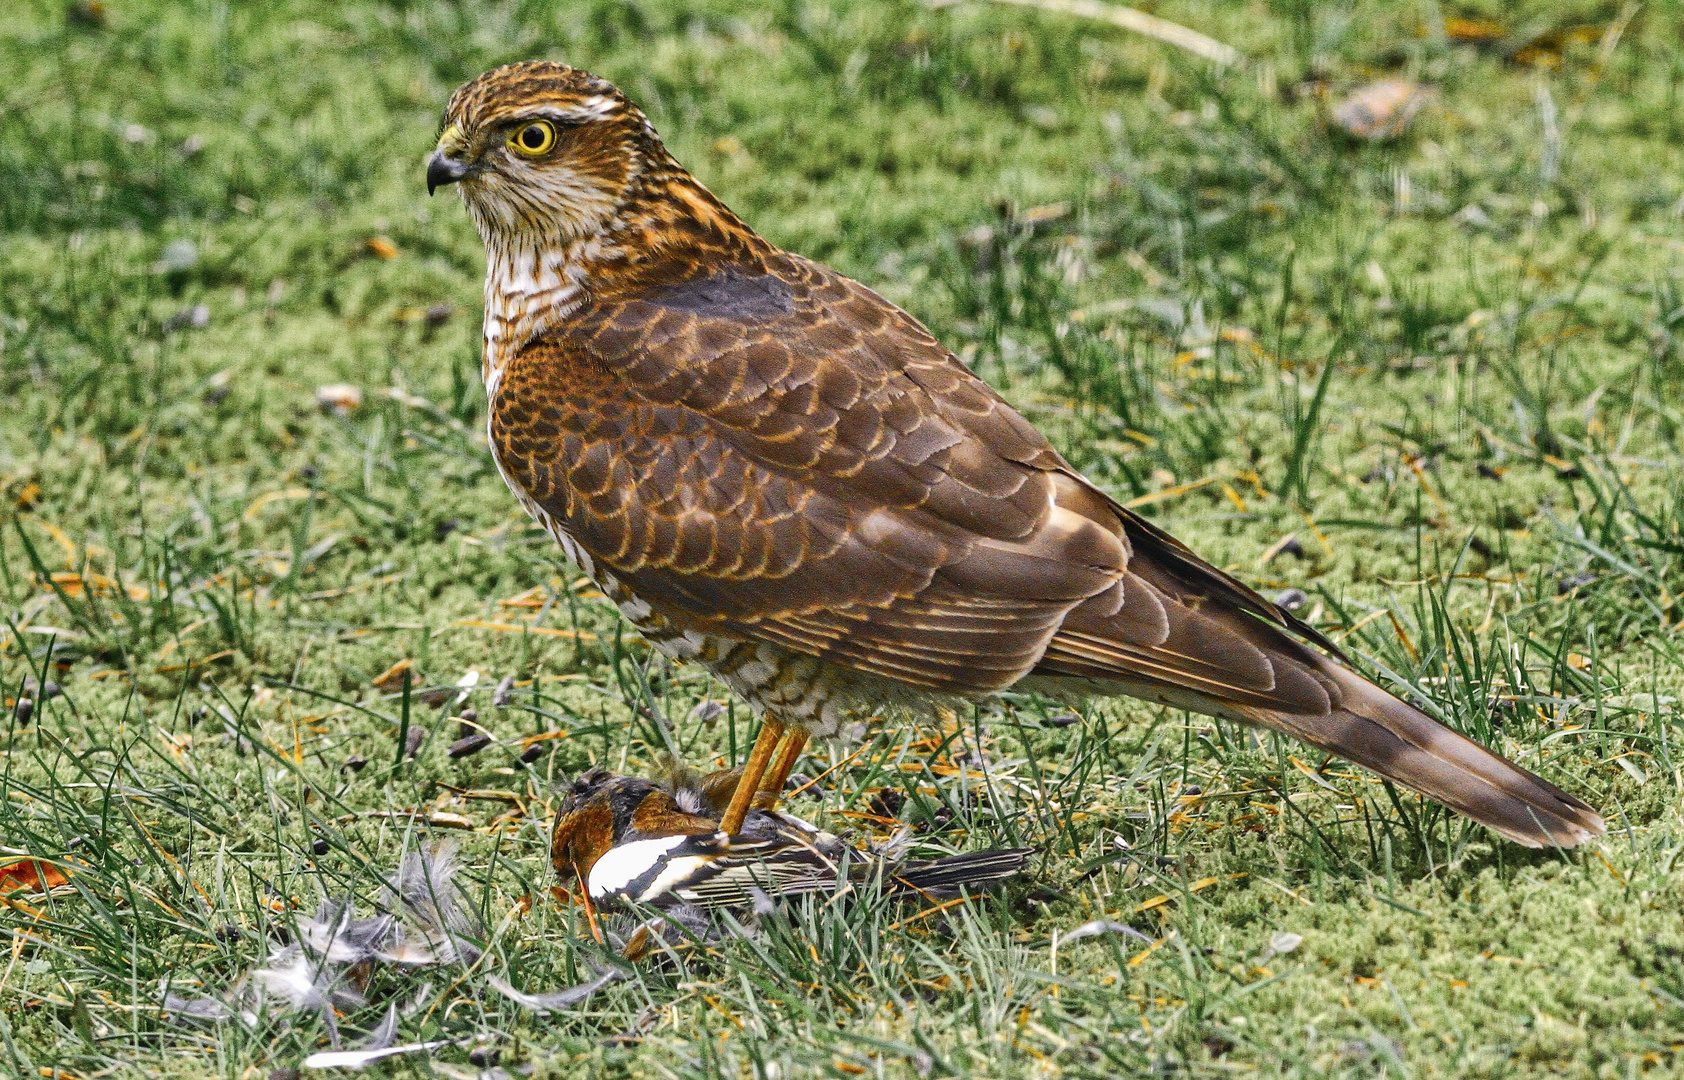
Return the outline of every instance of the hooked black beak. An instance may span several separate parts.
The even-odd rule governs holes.
[[[468,174],[469,167],[466,163],[448,156],[441,151],[435,151],[428,159],[426,178],[429,195],[433,194],[437,188],[458,182]]]

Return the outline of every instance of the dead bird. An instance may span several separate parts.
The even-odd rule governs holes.
[[[767,808],[750,809],[739,832],[730,835],[719,829],[718,816],[735,795],[738,769],[698,776],[681,772],[665,783],[593,769],[577,779],[558,815],[551,842],[552,865],[563,882],[578,881],[591,903],[613,907],[628,902],[666,907],[684,903],[702,908],[745,908],[764,914],[777,900],[809,893],[834,891],[877,880],[888,891],[953,896],[960,888],[986,885],[1020,873],[1034,849],[996,849],[918,861],[907,858],[907,836],[861,850],[791,814]]]

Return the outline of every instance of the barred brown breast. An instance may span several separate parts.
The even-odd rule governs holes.
[[[671,158],[642,114],[610,83],[557,63],[522,63],[485,74],[454,95],[427,182],[458,184],[488,249],[485,361],[492,450],[511,489],[659,648],[708,665],[765,718],[724,828],[734,832],[755,793],[774,800],[809,731],[829,731],[897,696],[978,697],[1014,686],[1137,696],[1281,731],[1401,782],[1528,846],[1572,846],[1604,831],[1601,818],[1585,803],[1478,746],[1355,673],[1312,631],[1085,481],[1032,426],[910,316],[856,282],[762,240]]]

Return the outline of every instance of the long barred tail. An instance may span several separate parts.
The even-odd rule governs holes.
[[[1343,707],[1324,715],[1304,717],[1282,711],[1252,710],[1250,718],[1352,761],[1441,802],[1526,847],[1573,847],[1604,833],[1605,822],[1589,805],[1537,776],[1474,743],[1350,671],[1326,661],[1323,672],[1339,683]]]
[[[976,887],[1008,878],[1022,871],[1035,850],[1031,848],[993,849],[946,857],[904,868],[892,877],[892,883],[908,891],[927,892],[954,890],[962,886]]]

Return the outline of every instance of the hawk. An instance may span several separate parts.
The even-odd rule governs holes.
[[[609,82],[558,62],[524,62],[486,72],[454,93],[426,173],[429,191],[456,184],[486,246],[484,369],[491,450],[510,489],[649,641],[672,659],[702,663],[762,716],[761,728],[721,827],[735,834],[756,798],[773,802],[809,734],[827,734],[886,708],[1021,689],[1068,695],[1127,695],[1279,731],[1415,789],[1527,847],[1575,846],[1605,831],[1592,807],[1447,728],[1349,669],[1318,634],[1091,485],[1026,420],[909,315],[850,278],[775,246],[758,235],[669,155],[646,116]]]

